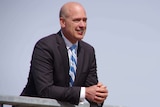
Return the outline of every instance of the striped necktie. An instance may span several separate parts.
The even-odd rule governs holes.
[[[76,71],[77,66],[76,68],[77,63],[77,59],[76,50],[77,46],[76,45],[72,45],[69,49],[70,49],[70,56],[69,54],[70,62],[70,67],[69,71],[70,79],[70,84],[69,82],[70,86],[72,86],[75,79]]]

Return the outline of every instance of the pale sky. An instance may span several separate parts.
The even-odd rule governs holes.
[[[160,97],[160,86],[158,82],[160,81],[160,0],[96,0],[92,1],[82,0],[73,0],[81,3],[87,11],[88,21],[87,31],[84,40],[95,47],[97,61],[99,81],[106,85],[109,90],[109,95],[105,103],[107,105],[115,105],[129,107],[159,107],[160,105],[159,101]],[[34,45],[41,38],[50,34],[59,32],[60,27],[58,17],[60,7],[69,0],[0,0],[0,60],[0,95],[11,95],[18,96],[25,86],[27,81],[29,70],[31,57]]]

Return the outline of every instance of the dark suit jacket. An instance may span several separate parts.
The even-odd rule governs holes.
[[[97,84],[98,80],[97,75],[97,69],[95,55],[94,48],[88,44],[83,41],[79,41],[78,44],[78,48],[77,57],[78,55],[77,62],[77,68],[75,81],[73,85],[73,87],[69,87],[69,62],[67,49],[64,41],[60,32],[56,34],[50,35],[39,40],[35,45],[32,57],[29,75],[27,84],[22,93],[21,92],[21,96],[28,96],[37,97],[52,98],[61,101],[68,102],[74,104],[79,104],[80,92],[81,87],[85,87]]]

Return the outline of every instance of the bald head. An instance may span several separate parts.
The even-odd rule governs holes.
[[[71,15],[72,15],[73,11],[77,10],[75,9],[80,9],[84,11],[85,13],[85,10],[81,4],[77,2],[69,2],[65,4],[61,7],[59,14],[59,17],[67,18],[68,17]]]

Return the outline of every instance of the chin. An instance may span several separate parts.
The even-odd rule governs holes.
[[[80,37],[76,38],[79,40],[83,39],[84,36],[82,36]]]

